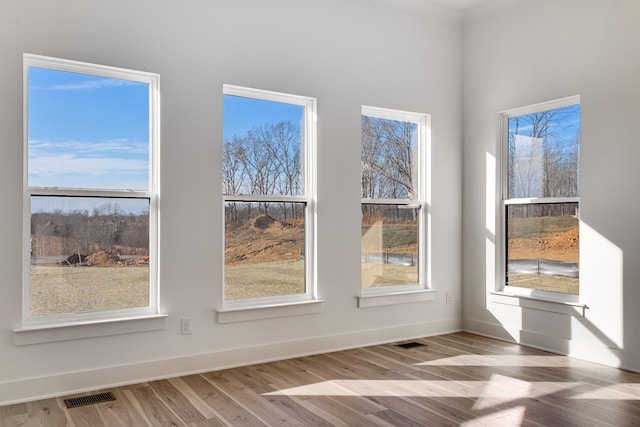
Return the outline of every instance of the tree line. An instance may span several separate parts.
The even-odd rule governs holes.
[[[228,140],[224,142],[223,151],[223,193],[231,195],[245,194],[258,195],[285,195],[294,196],[301,195],[303,188],[303,182],[301,162],[300,128],[288,120],[272,125],[266,124],[252,129],[243,135],[234,135]]]
[[[77,210],[70,212],[56,211],[31,213],[32,256],[51,256],[68,255],[79,252],[83,254],[90,254],[100,250],[112,253],[118,252],[122,255],[148,255],[149,243],[149,212],[134,214],[123,211],[118,204],[108,203],[91,210]]]
[[[304,190],[301,139],[301,127],[289,121],[283,121],[276,124],[266,124],[252,129],[243,135],[234,135],[223,143],[223,193],[229,195],[272,195],[301,196]],[[233,221],[239,220],[238,208],[246,209],[250,218],[255,205],[257,210],[253,215],[261,213],[269,214],[270,202],[261,202],[256,204],[242,204],[236,203],[230,204],[228,217]],[[297,216],[298,212],[292,204],[281,204],[284,218]]]

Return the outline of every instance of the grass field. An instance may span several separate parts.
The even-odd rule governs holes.
[[[560,276],[533,274],[509,274],[509,278],[508,281],[509,285],[518,287],[571,294],[579,294],[579,279],[575,278]]]
[[[146,267],[69,267],[36,265],[31,267],[31,315],[35,316],[90,312],[147,306],[149,302],[148,287],[149,273]],[[225,298],[228,300],[297,294],[304,293],[304,260],[297,260],[226,266]],[[386,264],[362,263],[363,281],[371,287],[415,283],[418,270],[414,267]]]
[[[295,260],[293,261],[277,261],[249,264],[229,265],[225,266],[225,299],[232,300],[270,296],[300,294],[305,292],[304,274],[304,260]]]
[[[278,261],[247,265],[225,266],[226,281],[225,286],[225,298],[228,300],[297,294],[304,293],[304,261],[299,260],[295,261]],[[415,283],[417,282],[417,268],[399,265],[372,263],[362,263],[362,282],[368,287],[388,286]]]
[[[31,292],[31,315],[36,316],[57,314],[82,313],[125,308],[143,307],[149,305],[149,267],[123,267],[119,266],[109,267],[71,267],[32,265],[30,274]]]

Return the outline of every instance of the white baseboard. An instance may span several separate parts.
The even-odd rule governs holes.
[[[622,349],[610,347],[600,343],[584,342],[557,337],[528,330],[523,330],[489,322],[470,319],[464,319],[463,324],[463,331],[501,340],[517,343],[521,345],[592,362],[636,372],[640,372],[640,354]]]
[[[259,346],[230,349],[169,359],[153,360],[127,365],[104,367],[88,371],[70,372],[4,382],[0,382],[0,406],[77,393],[168,378],[259,363],[378,344],[456,332],[462,330],[460,318],[449,319],[406,325],[398,325],[382,329],[374,329],[274,343]]]

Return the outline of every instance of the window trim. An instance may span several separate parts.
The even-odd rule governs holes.
[[[16,330],[24,329],[73,326],[100,323],[111,320],[115,321],[160,315],[159,274],[159,186],[160,144],[160,78],[159,74],[25,53],[23,57],[23,215],[22,327]],[[28,95],[29,91],[28,72],[30,67],[139,82],[149,84],[149,187],[147,191],[124,189],[99,189],[43,187],[29,186],[28,180],[29,168],[28,148],[29,142],[28,127]],[[31,316],[30,307],[30,248],[31,200],[32,196],[60,196],[149,199],[149,305],[144,307],[117,309],[84,313],[75,313],[53,314],[42,316]]]
[[[416,123],[418,127],[417,137],[418,151],[417,159],[418,163],[418,191],[414,199],[370,198],[361,198],[360,205],[371,204],[392,205],[418,208],[418,283],[414,284],[393,285],[370,288],[362,288],[362,280],[360,280],[360,295],[358,299],[359,307],[393,304],[407,302],[405,295],[410,295],[414,298],[423,298],[423,291],[433,291],[431,280],[431,212],[430,208],[431,200],[430,160],[431,142],[431,116],[427,114],[362,105],[360,117],[366,116],[378,118]],[[426,297],[418,300],[431,301],[433,297]],[[367,303],[369,299],[384,302]]]
[[[226,202],[260,202],[265,201],[277,203],[305,203],[305,293],[296,294],[228,300],[225,297],[225,268],[226,264],[223,257],[223,266],[221,274],[222,290],[222,307],[217,313],[234,312],[240,310],[252,310],[258,308],[277,309],[278,307],[318,301],[317,276],[316,224],[317,218],[317,172],[316,168],[317,138],[317,102],[315,98],[227,84],[223,84],[223,97],[227,95],[296,105],[303,107],[304,139],[301,144],[304,153],[303,166],[304,194],[300,196],[243,194],[222,194],[222,228],[223,232],[222,247],[222,253],[225,254],[225,232],[226,228],[224,211]]]
[[[496,229],[499,234],[496,239],[495,250],[495,280],[494,287],[490,290],[490,294],[524,298],[562,304],[580,304],[581,294],[576,295],[572,294],[520,287],[512,285],[506,286],[506,253],[507,247],[506,238],[507,234],[506,225],[506,207],[510,205],[535,204],[580,203],[580,196],[565,197],[507,198],[508,192],[508,167],[507,163],[508,147],[509,118],[576,105],[581,105],[580,94],[568,97],[503,111],[498,114],[499,126],[499,134],[497,140],[496,154],[499,159],[496,163],[497,170],[496,195]]]

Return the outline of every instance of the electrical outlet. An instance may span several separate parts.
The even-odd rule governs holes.
[[[453,304],[453,299],[452,295],[448,292],[446,294],[446,304]]]
[[[192,332],[192,319],[190,318],[182,318],[181,321],[181,334],[184,335],[190,335]]]

